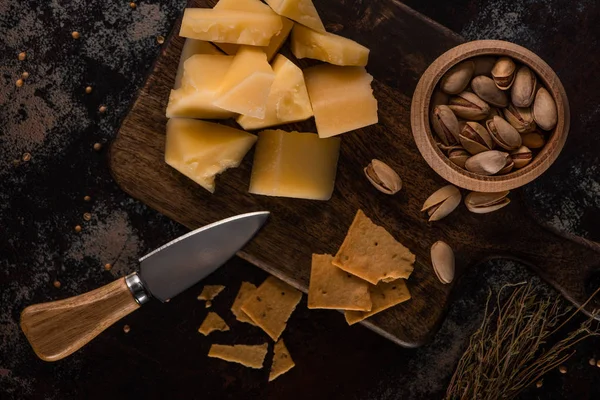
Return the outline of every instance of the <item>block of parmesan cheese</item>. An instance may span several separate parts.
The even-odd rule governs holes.
[[[184,63],[184,71],[180,88],[171,91],[166,112],[167,118],[191,118],[224,119],[233,117],[237,114],[213,105],[213,101],[216,99],[226,74],[233,61],[234,56],[218,55],[198,54],[190,57]]]
[[[238,167],[243,158],[257,140],[256,136],[243,131],[222,125],[206,121],[186,119],[171,119],[167,124],[165,159],[166,163],[197,183],[213,194],[215,187],[215,176],[229,168]]]
[[[185,61],[193,55],[200,54],[223,55],[223,53],[219,50],[212,44],[208,42],[200,40],[192,39],[185,39],[184,46],[183,46],[178,67],[174,85],[174,90],[180,87],[183,75],[184,69],[184,65]]]
[[[320,138],[326,138],[377,123],[378,119],[377,110],[378,110],[377,101],[373,95],[371,84],[373,77],[362,67],[345,67],[323,64],[304,70],[305,80],[315,118],[317,128]]]
[[[266,130],[260,132],[255,154],[250,184],[249,192],[262,195],[320,200],[328,200],[331,196],[334,188],[340,144],[340,138],[321,139],[314,133],[287,132],[280,130]]]
[[[272,65],[275,77],[267,102],[265,117],[261,119],[245,115],[241,115],[237,118],[237,122],[246,130],[260,129],[283,124],[305,120],[311,117],[313,114],[302,71],[291,61],[284,56],[279,54],[275,59]]]
[[[312,1],[313,0],[266,0],[266,3],[278,14],[308,27],[316,31],[325,32],[324,26]]]
[[[212,9],[219,9],[245,11],[250,12],[265,13],[273,15],[277,15],[270,7],[258,0],[220,0]],[[269,62],[281,47],[289,35],[294,24],[292,21],[284,17],[281,17],[282,23],[282,27],[281,31],[272,37],[268,45],[262,48],[267,55]],[[241,45],[229,43],[215,43],[219,48],[227,54],[231,55],[235,55]]]
[[[233,61],[224,78],[219,90],[219,94],[213,103],[217,107],[240,114],[247,115],[258,118],[265,118],[268,96],[275,77],[272,67],[268,63],[265,53],[259,47],[246,46],[242,46],[234,57]]]
[[[280,16],[263,13],[221,9],[187,8],[184,12],[179,36],[207,41],[243,44],[258,46],[267,46],[274,35],[282,30],[282,22]]]
[[[318,32],[298,24],[294,26],[291,37],[291,48],[293,53],[298,59],[309,58],[320,60],[331,64],[343,66],[366,66],[370,50],[366,47],[350,39],[332,33],[322,32]]]

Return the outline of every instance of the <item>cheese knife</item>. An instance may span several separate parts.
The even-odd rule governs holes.
[[[46,361],[57,361],[71,354],[86,344],[114,323],[137,309],[152,298],[165,302],[197,283],[221,266],[248,242],[263,225],[269,216],[269,212],[253,212],[225,219],[190,232],[153,251],[140,259],[140,270],[95,290],[68,299],[28,306],[21,314],[21,328],[38,357]]]

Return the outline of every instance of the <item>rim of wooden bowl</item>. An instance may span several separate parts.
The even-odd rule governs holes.
[[[459,187],[473,191],[496,192],[513,189],[527,184],[545,172],[558,157],[566,141],[570,125],[570,111],[567,95],[559,78],[549,65],[538,56],[526,48],[510,42],[494,40],[480,40],[466,43],[450,49],[435,60],[423,74],[414,92],[411,108],[411,121],[413,136],[419,150],[426,161],[442,178]],[[558,112],[558,122],[545,146],[530,164],[506,175],[496,176],[483,176],[472,173],[457,166],[448,159],[437,146],[430,126],[429,111],[432,94],[442,76],[452,67],[458,63],[467,59],[484,55],[508,56],[528,66],[536,73],[555,100]]]

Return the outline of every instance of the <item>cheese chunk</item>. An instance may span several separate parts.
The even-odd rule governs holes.
[[[340,138],[321,139],[314,133],[287,132],[280,130],[266,130],[260,132],[255,154],[249,190],[250,193],[273,196],[321,200],[327,200],[331,197],[334,187],[340,143]]]
[[[275,77],[273,70],[266,59],[266,55],[260,48],[247,46],[243,46],[234,57],[233,61],[224,78],[217,97],[213,103],[217,107],[241,114],[259,118],[265,118],[268,96]]]
[[[184,64],[187,59],[194,55],[199,54],[221,55],[224,54],[220,51],[213,45],[211,43],[200,40],[190,39],[185,39],[181,54],[177,72],[174,85],[174,89],[178,89],[181,85],[181,81],[183,76],[184,68]]]
[[[291,19],[314,30],[321,32],[325,32],[325,28],[312,1],[313,0],[266,0],[266,2],[277,14]]]
[[[298,59],[309,58],[320,60],[331,64],[343,66],[366,66],[370,50],[356,42],[347,38],[327,32],[317,32],[301,25],[295,25],[292,32],[291,39],[291,49],[293,53]]]
[[[326,138],[377,123],[378,119],[377,112],[378,107],[371,88],[372,76],[366,72],[363,67],[342,67],[322,64],[304,70],[305,80],[315,118],[317,128],[320,138]]]
[[[187,8],[184,13],[179,36],[190,38],[215,42],[245,44],[257,46],[267,46],[274,35],[282,30],[282,22],[280,16],[263,13],[221,9]]]
[[[180,88],[171,91],[166,112],[168,119],[177,117],[190,118],[225,119],[234,117],[235,113],[218,107],[212,104],[219,94],[226,74],[233,61],[234,56],[198,54],[190,57],[184,63],[184,71]]]
[[[171,119],[167,124],[165,159],[166,163],[197,183],[213,194],[215,187],[215,176],[229,168],[238,167],[243,158],[257,140],[256,136],[243,131],[222,125],[205,121],[186,119]]]
[[[275,78],[268,97],[265,117],[261,119],[244,115],[238,117],[237,122],[246,130],[260,129],[277,125],[305,120],[309,118],[313,115],[312,109],[305,84],[302,71],[291,61],[279,53],[272,65],[273,70],[275,74]]]
[[[272,15],[277,15],[270,7],[258,0],[220,0],[212,9],[218,9],[244,11],[262,13],[266,13]],[[289,35],[294,25],[292,21],[281,16],[282,24],[282,28],[280,32],[273,36],[267,46],[262,47],[263,51],[267,54],[267,58],[269,62],[281,47]],[[215,43],[219,48],[227,54],[231,55],[235,55],[241,45],[228,43]]]

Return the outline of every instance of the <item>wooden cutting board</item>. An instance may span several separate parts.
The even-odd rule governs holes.
[[[430,266],[429,248],[436,240],[444,240],[452,246],[457,256],[458,276],[466,269],[491,258],[504,257],[520,260],[529,265],[577,305],[583,302],[591,292],[588,282],[600,264],[600,245],[571,241],[539,226],[528,213],[517,192],[511,193],[512,203],[499,212],[485,215],[470,214],[463,206],[441,222],[429,223],[420,209],[425,199],[434,191],[445,184],[422,159],[413,140],[410,128],[410,107],[412,94],[422,73],[437,56],[462,41],[459,36],[394,0],[322,0],[315,3],[328,30],[356,40],[371,49],[368,71],[374,76],[373,89],[379,104],[379,124],[343,135],[336,186],[332,199],[326,202],[259,196],[247,193],[253,154],[249,153],[239,168],[228,171],[218,179],[216,193],[212,195],[164,163],[165,125],[165,110],[174,79],[183,42],[178,36],[179,22],[175,27],[129,114],[124,120],[117,138],[111,147],[110,162],[114,177],[123,190],[169,217],[192,229],[229,216],[252,211],[267,210],[272,212],[269,222],[239,256],[306,292],[309,280],[311,253],[336,253],[356,212],[360,208],[378,224],[382,225],[417,255],[415,270],[408,283],[413,299],[372,317],[364,325],[403,346],[414,347],[424,344],[437,329],[451,298],[455,284],[441,285]],[[374,157],[386,162],[398,172],[405,182],[402,191],[394,196],[388,196],[375,190],[363,175],[363,169]],[[288,130],[315,131],[313,120],[282,127]],[[215,0],[192,0],[190,6],[213,7]],[[310,61],[301,60],[300,67],[309,65]]]

